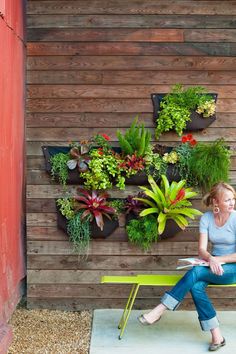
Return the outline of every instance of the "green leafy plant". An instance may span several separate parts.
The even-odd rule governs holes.
[[[120,214],[124,213],[125,205],[125,201],[122,199],[114,199],[110,201],[109,200],[108,205],[113,208],[115,212],[114,217],[117,218]]]
[[[192,150],[191,155],[188,161],[188,169],[193,177],[194,175],[196,180],[196,185],[204,191],[204,192],[208,190],[216,183],[220,181],[225,181],[226,183],[229,179],[230,159],[231,151],[226,145],[224,139],[218,139],[211,143],[206,143],[200,142],[194,146]]]
[[[82,212],[78,212],[68,221],[67,226],[67,232],[69,236],[69,238],[73,245],[74,249],[74,251],[80,254],[88,255],[87,254],[88,250],[91,236],[90,223],[89,217],[83,218],[82,217]]]
[[[166,176],[162,175],[162,179],[161,188],[157,185],[152,176],[148,175],[148,179],[151,189],[144,187],[140,187],[144,192],[148,198],[136,198],[149,206],[139,214],[142,217],[151,214],[157,214],[158,234],[160,235],[164,232],[166,225],[167,220],[170,219],[174,220],[181,229],[185,229],[186,226],[188,226],[188,221],[186,217],[193,219],[197,215],[201,215],[202,213],[196,209],[190,208],[192,204],[188,199],[193,197],[198,194],[191,189],[193,188],[184,188],[186,181],[182,180],[178,183],[174,181],[170,184]]]
[[[65,197],[67,198],[60,198],[56,200],[56,204],[59,208],[62,215],[66,217],[67,221],[68,220],[72,219],[75,215],[74,207],[74,203],[73,198]]]
[[[144,250],[146,251],[151,248],[152,243],[158,240],[158,236],[156,218],[152,215],[148,215],[144,217],[139,219],[131,219],[126,227],[126,229],[129,241],[135,244],[140,247]]]
[[[150,148],[150,142],[151,136],[150,132],[146,129],[145,130],[144,124],[138,124],[138,118],[136,117],[131,125],[129,129],[127,129],[124,135],[119,131],[117,131],[117,135],[119,143],[120,146],[124,155],[129,155],[131,156],[135,154],[138,157],[144,157],[149,150]]]
[[[172,87],[171,92],[164,96],[160,104],[161,109],[158,113],[157,125],[155,130],[156,138],[159,139],[160,135],[164,132],[171,130],[175,130],[179,136],[183,131],[186,127],[186,123],[191,120],[190,114],[194,110],[200,114],[203,114],[203,117],[208,117],[212,116],[215,112],[215,102],[209,94],[207,94],[205,89],[200,86],[190,87],[186,89],[180,84],[177,84]]]
[[[56,179],[54,178],[58,177],[60,183],[65,186],[68,178],[68,170],[67,163],[69,160],[70,159],[69,154],[61,153],[57,153],[59,154],[56,154],[50,158],[51,168],[51,173],[52,179]]]
[[[99,190],[102,189],[111,189],[114,183],[120,189],[125,189],[125,178],[124,174],[125,170],[120,165],[125,161],[116,153],[110,149],[106,151],[102,148],[98,149],[92,149],[89,154],[90,156],[89,166],[89,170],[81,174],[84,180],[84,185],[89,189]]]

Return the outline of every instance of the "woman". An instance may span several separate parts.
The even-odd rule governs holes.
[[[194,267],[186,273],[183,277],[170,291],[165,293],[161,300],[160,304],[148,313],[141,315],[138,319],[143,325],[150,325],[158,321],[166,310],[175,310],[184,298],[189,290],[191,294],[195,305],[202,330],[211,332],[212,340],[208,351],[214,351],[225,345],[226,342],[221,333],[215,310],[206,293],[206,288],[209,283],[216,284],[229,284],[236,283],[236,211],[234,210],[236,193],[233,187],[223,182],[220,182],[213,186],[210,192],[204,197],[203,202],[208,206],[212,206],[214,210],[206,212],[201,218],[200,223],[199,252],[199,257],[209,262],[209,267],[199,266]],[[211,253],[207,250],[208,240],[211,241],[212,247]]]

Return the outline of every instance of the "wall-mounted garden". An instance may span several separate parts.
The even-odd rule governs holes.
[[[173,236],[188,226],[188,219],[201,214],[198,210],[192,208],[190,199],[197,194],[191,189],[195,187],[203,191],[209,190],[213,184],[220,180],[229,181],[230,151],[222,138],[210,143],[197,142],[191,133],[182,137],[180,142],[176,147],[171,147],[150,143],[150,132],[136,118],[130,127],[123,133],[117,131],[119,147],[114,148],[111,144],[107,135],[97,135],[88,141],[73,143],[67,147],[43,147],[47,171],[64,186],[65,197],[56,200],[58,216],[58,227],[64,230],[69,236],[78,252],[87,250],[90,238],[107,238],[119,225],[119,214],[126,215],[126,229],[129,241],[134,243],[146,250],[157,240]],[[108,194],[104,191],[117,187],[124,190],[129,183],[134,185],[138,184],[143,194],[138,194],[130,196],[124,200],[116,200],[108,199]],[[83,184],[84,188],[78,188],[78,196],[68,196],[66,187],[68,183]]]
[[[177,84],[172,87],[171,92],[166,94],[160,93],[161,94],[155,93],[151,94],[154,110],[154,120],[156,124],[155,134],[157,139],[159,138],[162,133],[172,130],[176,131],[178,135],[182,135],[183,131],[195,131],[204,129],[211,125],[215,121],[216,117],[215,109],[216,109],[217,93],[207,93],[205,89],[200,86],[191,87],[184,89],[183,85]]]

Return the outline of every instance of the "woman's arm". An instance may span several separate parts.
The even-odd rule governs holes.
[[[209,262],[209,266],[211,270],[214,274],[221,275],[223,274],[223,269],[220,263],[221,262],[225,262],[224,260],[218,259],[222,257],[215,257],[210,254],[207,250],[208,241],[208,237],[207,234],[203,233],[200,233],[199,239],[199,243],[198,248],[199,257]],[[235,255],[235,263],[236,261],[236,253]]]
[[[214,257],[218,262],[231,263],[236,263],[236,253],[231,254],[222,256],[218,256]]]

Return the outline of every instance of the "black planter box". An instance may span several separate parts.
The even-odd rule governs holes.
[[[70,147],[52,146],[42,146],[42,150],[44,155],[45,161],[45,168],[47,172],[51,174],[51,165],[50,158],[55,155],[59,153],[65,153],[65,154],[69,153],[70,149]],[[84,181],[82,177],[80,177],[80,174],[77,168],[70,170],[68,167],[68,175],[67,184],[83,184],[83,180]]]
[[[102,238],[106,238],[112,234],[119,226],[119,224],[118,220],[114,219],[109,220],[108,218],[104,217],[104,227],[102,231],[97,225],[95,220],[94,219],[91,223],[91,236],[93,239]],[[62,215],[60,211],[58,206],[56,207],[57,215],[57,224],[58,228],[62,230],[67,234],[67,221],[66,217]]]
[[[190,116],[191,120],[186,122],[186,127],[185,131],[196,131],[204,129],[211,125],[216,119],[216,113],[212,116],[207,118],[203,118],[203,115],[193,111]],[[157,113],[161,110],[160,105],[160,103],[166,94],[160,93],[161,94],[153,93],[151,96],[153,104],[154,111],[153,112],[153,117],[155,124],[158,119],[158,117],[159,113]],[[217,101],[217,97],[218,95],[214,93],[206,93],[213,98],[215,102]]]
[[[161,241],[163,239],[171,238],[178,234],[178,233],[183,230],[178,226],[174,220],[170,219],[168,219],[166,223],[166,226],[164,231],[160,236]]]

